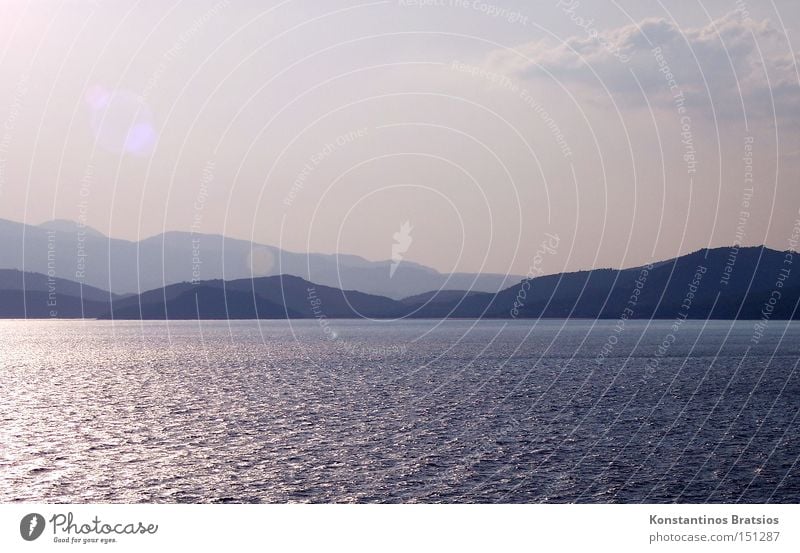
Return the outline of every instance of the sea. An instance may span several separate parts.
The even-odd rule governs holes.
[[[800,501],[800,324],[774,321],[416,320],[389,321],[316,319],[286,321],[114,321],[0,320],[0,502],[68,503],[384,503],[783,503]]]

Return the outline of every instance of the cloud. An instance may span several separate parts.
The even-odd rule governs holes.
[[[522,45],[512,50],[495,51],[490,55],[489,64],[508,74],[529,79],[554,79],[573,90],[585,89],[595,95],[600,91],[626,101],[644,103],[643,91],[654,108],[669,106],[677,89],[692,102],[711,102],[719,115],[741,116],[743,102],[749,115],[772,115],[771,100],[775,102],[779,117],[800,117],[800,94],[795,56],[785,36],[768,21],[756,21],[738,12],[732,12],[700,28],[681,28],[665,18],[648,18],[637,23],[600,32],[569,9],[563,10],[576,25],[577,34],[560,43],[545,40]]]

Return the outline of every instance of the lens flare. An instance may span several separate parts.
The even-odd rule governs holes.
[[[90,122],[97,146],[106,151],[117,154],[128,154],[141,157],[150,155],[157,140],[157,134],[155,129],[151,110],[141,97],[129,91],[123,90],[109,91],[100,86],[94,86],[87,91],[86,102],[89,110]]]

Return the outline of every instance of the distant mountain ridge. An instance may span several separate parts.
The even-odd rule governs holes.
[[[651,265],[619,270],[603,269],[566,273],[524,280],[497,293],[446,290],[432,291],[398,300],[378,295],[317,284],[292,275],[179,283],[125,297],[55,279],[59,317],[78,317],[134,319],[377,318],[492,318],[515,319],[554,318],[645,319],[698,319],[750,319],[775,320],[800,319],[800,263],[794,266],[799,254],[791,251],[780,252],[764,247],[706,249]],[[53,281],[45,276],[0,270],[0,317],[47,317],[47,293],[53,293]]]
[[[15,270],[0,270],[0,318],[97,318],[110,310],[112,300],[122,297],[100,289],[67,280],[36,273],[25,273]]]
[[[388,318],[403,317],[409,310],[400,302],[384,297],[319,285],[291,275],[283,275],[253,279],[203,281],[197,284],[183,283],[129,297],[114,303],[113,310],[103,315],[102,318],[129,319],[194,319],[313,318],[317,317],[336,318]]]
[[[545,276],[522,282],[495,294],[468,294],[456,301],[429,303],[419,310],[418,316],[435,317],[545,318],[632,319],[667,319],[678,318],[701,319],[797,319],[800,299],[800,255],[795,252],[781,252],[760,246],[753,247],[704,249],[676,258],[645,266],[619,270],[600,269]]]
[[[51,270],[57,277],[72,280],[120,294],[137,293],[182,282],[220,279],[231,280],[285,274],[292,275],[323,285],[360,291],[398,299],[438,289],[470,289],[475,291],[496,292],[523,279],[517,275],[453,273],[443,274],[431,268],[409,261],[398,264],[392,273],[392,260],[374,262],[354,255],[342,254],[309,254],[284,251],[276,247],[215,235],[171,231],[136,242],[106,237],[96,230],[63,220],[50,221],[39,225],[31,225],[0,219],[0,269],[13,269],[46,274]]]

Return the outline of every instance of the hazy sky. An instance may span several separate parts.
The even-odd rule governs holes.
[[[409,220],[411,242],[404,257],[446,271],[527,272],[546,233],[559,235],[558,251],[537,263],[545,273],[596,266],[629,266],[710,246],[763,243],[785,250],[800,207],[800,76],[791,39],[800,29],[800,9],[795,2],[524,1],[438,0],[245,2],[241,1],[3,1],[0,12],[0,217],[37,224],[52,218],[80,219],[110,236],[132,239],[174,230],[220,233],[302,251],[355,253],[370,259],[390,259],[394,234]]]

